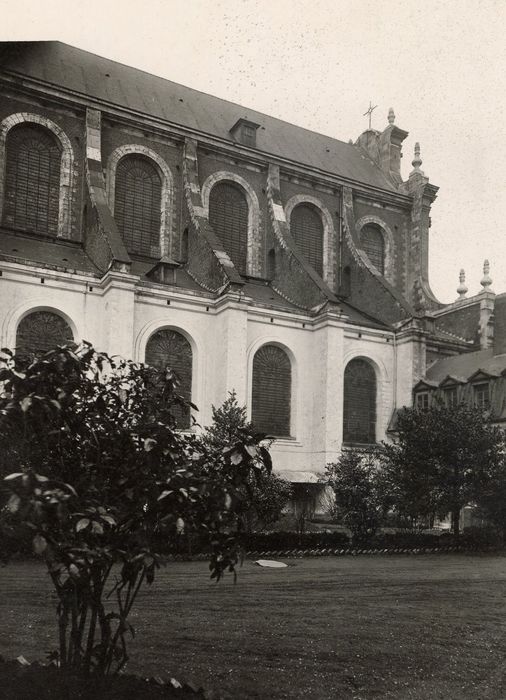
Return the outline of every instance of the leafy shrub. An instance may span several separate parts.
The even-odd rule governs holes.
[[[163,547],[176,548],[185,534],[206,540],[212,578],[219,579],[227,571],[234,572],[240,555],[237,535],[247,484],[271,471],[268,451],[258,443],[263,439],[245,430],[220,451],[211,451],[194,436],[177,432],[174,407],[184,402],[177,394],[177,380],[169,370],[162,371],[97,352],[86,342],[77,348],[60,347],[33,361],[16,357],[9,350],[0,351],[0,465],[4,474],[0,527],[6,540],[23,546],[28,530],[34,552],[44,558],[56,593],[59,647],[51,656],[60,667],[101,674],[120,671],[128,661],[127,636],[134,633],[128,618],[141,586],[152,583],[162,562]]]
[[[241,518],[244,529],[250,532],[254,530],[260,530],[270,526],[278,520],[284,507],[292,496],[292,485],[287,481],[270,472],[259,473],[245,483],[242,495],[242,513]],[[212,406],[213,424],[206,428],[201,438],[203,444],[211,453],[215,452],[219,454],[231,444],[240,439],[244,432],[248,434],[254,434],[255,430],[252,424],[247,421],[246,408],[238,403],[235,391],[232,391],[224,403],[219,407]],[[217,466],[221,460],[217,459]]]
[[[334,504],[332,508],[332,514],[335,520],[349,529],[352,533],[354,540],[360,541],[372,537],[380,526],[385,510],[385,503],[381,486],[381,476],[374,455],[369,453],[360,453],[356,451],[342,453],[337,462],[327,464],[324,480],[334,493]]]

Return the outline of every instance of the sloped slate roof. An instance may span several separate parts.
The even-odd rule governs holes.
[[[117,105],[207,134],[232,141],[230,130],[239,118],[243,118],[261,125],[257,133],[257,146],[260,151],[282,157],[339,176],[385,190],[396,191],[379,167],[352,145],[201,92],[59,42],[6,42],[0,45],[0,65],[9,71],[28,76],[99,100]]]
[[[427,370],[427,378],[440,383],[448,374],[467,379],[479,369],[495,374],[500,374],[501,370],[506,369],[506,354],[494,355],[492,348],[450,357],[438,361]]]
[[[57,239],[31,237],[0,227],[0,258],[10,262],[29,263],[56,270],[98,276],[102,275],[84,251],[80,243],[74,243]]]

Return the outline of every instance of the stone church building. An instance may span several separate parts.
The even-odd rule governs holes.
[[[257,427],[276,437],[272,452],[276,470],[296,481],[311,480],[347,446],[367,446],[386,438],[398,407],[412,404],[414,386],[424,394],[429,369],[461,354],[492,350],[495,297],[486,278],[481,293],[444,306],[432,295],[428,279],[429,214],[438,189],[424,175],[418,147],[408,177],[401,175],[402,144],[407,135],[390,109],[382,131],[368,129],[348,144],[55,41],[0,44],[0,343],[23,352],[37,352],[69,340],[88,340],[101,350],[160,366],[172,365],[181,378],[181,392],[199,407],[197,422],[205,426],[211,422],[211,406],[221,404],[233,389]],[[181,416],[182,427],[190,428],[190,415]]]

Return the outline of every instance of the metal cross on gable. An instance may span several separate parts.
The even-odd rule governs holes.
[[[371,129],[371,121],[372,113],[377,107],[377,105],[373,106],[372,107],[372,102],[370,102],[368,110],[365,112],[363,116],[369,116],[369,129]]]

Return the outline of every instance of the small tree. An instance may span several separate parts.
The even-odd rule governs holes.
[[[426,410],[411,408],[399,412],[394,443],[383,445],[382,466],[385,483],[389,485],[392,501],[399,514],[414,520],[420,517],[444,516],[451,512],[452,530],[455,535],[459,535],[459,520],[462,507],[477,500],[490,479],[491,474],[497,473],[502,462],[503,444],[503,434],[498,428],[492,425],[486,415],[479,409],[462,404],[452,407],[438,404]]]
[[[350,451],[342,454],[336,463],[327,464],[324,479],[333,492],[334,496],[334,504],[331,512],[337,522],[341,523],[351,531],[354,539],[363,540],[374,535],[381,524],[385,509],[385,502],[377,460],[373,453],[361,453],[357,451]]]
[[[248,483],[244,484],[242,521],[246,530],[250,532],[256,529],[263,529],[275,523],[279,518],[283,508],[290,499],[292,492],[291,484],[272,473],[265,471],[253,474]],[[229,396],[219,408],[212,407],[213,424],[208,427],[202,437],[203,444],[209,449],[219,453],[228,445],[240,439],[245,434],[255,434],[253,425],[247,421],[246,408],[238,404],[236,392],[232,391]],[[257,439],[261,439],[265,436],[257,434]]]
[[[503,451],[501,458],[491,463],[485,476],[481,487],[475,495],[475,501],[478,508],[478,514],[482,516],[489,524],[495,526],[501,534],[504,542],[506,542],[506,456]]]
[[[140,590],[145,583],[152,583],[164,556],[183,529],[208,536],[211,547],[211,577],[219,579],[226,570],[233,572],[239,556],[236,535],[244,485],[251,482],[253,472],[266,473],[271,469],[268,452],[246,428],[218,453],[196,438],[177,432],[172,407],[183,400],[176,394],[177,384],[172,374],[97,352],[85,343],[78,348],[60,347],[29,364],[3,349],[0,355],[0,464],[10,469],[3,479],[9,496],[1,513],[1,523],[11,534],[23,526],[30,531],[35,552],[44,558],[56,593],[59,647],[54,656],[59,666],[103,674],[122,670],[127,660],[127,634],[134,634],[128,618]]]
[[[301,536],[305,533],[307,526],[314,518],[322,496],[323,487],[321,483],[303,482],[294,482],[292,485],[292,495],[293,513],[295,520],[296,529],[299,536],[299,542],[303,541]]]

